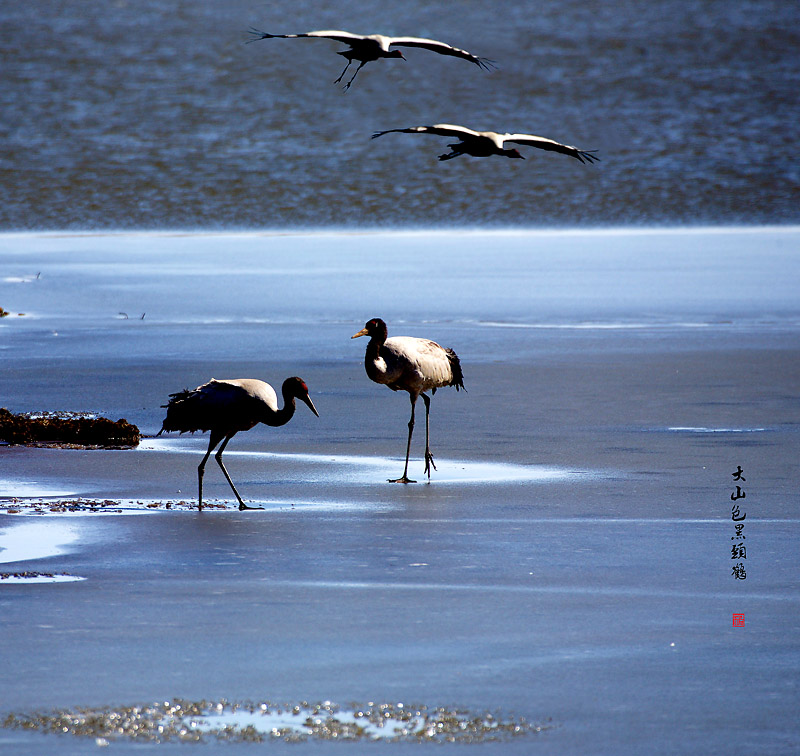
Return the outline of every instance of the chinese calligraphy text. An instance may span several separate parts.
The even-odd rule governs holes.
[[[730,498],[734,503],[731,509],[731,519],[734,523],[735,533],[731,538],[734,543],[731,548],[731,559],[736,561],[732,568],[732,576],[738,580],[743,580],[747,577],[745,565],[746,555],[744,528],[746,514],[737,502],[746,497],[746,493],[738,482],[746,482],[741,465],[738,465],[736,470],[732,474],[735,485],[735,491],[731,493]],[[734,626],[737,626],[736,619],[738,615],[734,615]]]

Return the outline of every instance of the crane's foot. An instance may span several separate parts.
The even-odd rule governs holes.
[[[428,451],[425,455],[425,469],[424,471],[429,479],[431,475],[431,467],[433,470],[437,470],[434,460],[433,455]]]
[[[409,478],[404,474],[403,476],[397,479],[388,479],[388,482],[397,483],[405,483],[405,484],[418,482]]]
[[[239,509],[240,511],[249,510],[263,510],[264,508],[265,507],[255,506],[250,506],[240,501],[239,505]]]

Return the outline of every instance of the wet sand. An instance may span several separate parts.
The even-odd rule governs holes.
[[[481,745],[481,753],[722,753],[732,749],[785,755],[797,751],[798,612],[796,475],[799,444],[800,231],[764,229],[760,232],[459,235],[5,235],[0,305],[14,314],[0,321],[4,386],[2,403],[12,411],[73,410],[127,418],[148,436],[136,450],[0,449],[0,571],[68,573],[81,582],[0,584],[1,629],[0,714],[85,706],[122,706],[171,699],[401,701],[499,711],[556,727],[509,743]],[[205,435],[156,437],[168,393],[217,377],[259,377],[275,385],[294,373],[306,379],[320,419],[301,406],[288,426],[239,434],[226,452],[227,467],[246,501],[265,510],[239,513],[220,470],[210,461],[204,486],[213,508],[196,512],[196,467],[208,441]],[[438,467],[430,485],[398,486],[384,482],[401,471],[409,400],[369,381],[363,372],[363,344],[348,337],[378,314],[395,334],[426,335],[458,351],[464,365],[467,394],[439,391],[432,402],[432,444]],[[0,729],[3,753],[83,753],[92,741]],[[747,579],[731,577],[733,476],[743,467]],[[420,748],[402,743],[339,746],[310,740],[304,751]],[[422,478],[422,434],[418,425],[411,474]],[[746,628],[732,628],[732,613],[746,613]]]

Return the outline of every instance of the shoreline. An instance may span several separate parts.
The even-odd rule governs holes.
[[[64,238],[133,236],[166,238],[191,236],[238,237],[294,237],[363,236],[529,236],[611,236],[717,234],[800,233],[800,224],[787,224],[743,225],[673,225],[664,226],[570,227],[507,227],[495,228],[483,226],[454,228],[431,227],[427,228],[350,228],[346,227],[261,229],[255,228],[200,228],[128,229],[122,228],[92,229],[0,230],[0,242],[5,238],[36,237]]]

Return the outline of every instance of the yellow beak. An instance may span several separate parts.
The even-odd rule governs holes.
[[[363,336],[368,335],[368,332],[366,328],[363,329],[352,336],[351,335],[351,339],[357,338]]]

